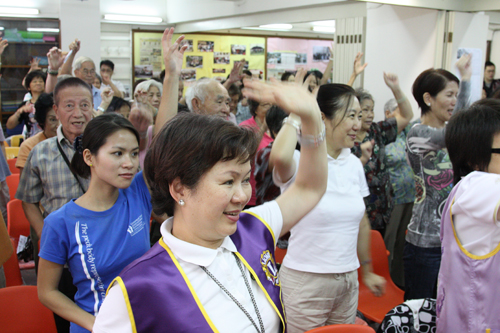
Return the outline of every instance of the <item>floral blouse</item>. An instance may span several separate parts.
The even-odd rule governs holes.
[[[387,170],[385,146],[395,141],[397,137],[397,122],[395,118],[391,118],[377,123],[373,123],[362,142],[355,142],[354,146],[351,150],[354,155],[361,158],[361,153],[360,144],[369,141],[374,140],[375,144],[373,148],[373,152],[371,157],[364,167],[366,179],[369,187],[370,193],[369,197],[365,198],[366,210],[372,229],[381,231],[383,235],[393,209],[393,189],[390,180],[390,176]]]

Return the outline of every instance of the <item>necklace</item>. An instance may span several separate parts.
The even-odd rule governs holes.
[[[199,266],[219,287],[223,291],[229,296],[234,303],[238,306],[251,322],[257,331],[259,333],[265,333],[265,331],[262,319],[256,303],[255,298],[252,291],[248,280],[244,271],[240,260],[235,253],[232,253],[237,263],[239,269],[242,274],[246,286],[252,301],[260,326],[260,330],[256,323],[248,312],[238,300],[222,285],[222,283],[215,278],[205,266]]]

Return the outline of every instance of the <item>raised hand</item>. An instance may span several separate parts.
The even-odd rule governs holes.
[[[48,62],[50,69],[54,70],[58,70],[62,65],[64,61],[64,57],[63,57],[61,49],[59,49],[56,47],[52,47],[47,54]]]
[[[134,126],[140,134],[143,139],[145,137],[149,126],[153,123],[153,115],[146,104],[134,102],[132,105],[131,111],[129,116],[129,120]]]
[[[109,86],[111,82],[111,75],[109,73],[105,73],[101,75],[102,80],[103,84],[107,85]]]
[[[104,103],[110,104],[114,95],[114,91],[109,87],[105,87],[101,92],[101,96],[103,104]]]
[[[466,53],[461,56],[461,58],[457,61],[456,66],[460,73],[461,79],[466,81],[470,80],[472,73],[471,65],[471,61],[472,55]]]
[[[70,43],[69,48],[72,51],[76,54],[79,51],[80,47],[80,41],[77,39],[76,39]]]
[[[355,58],[354,63],[353,69],[353,73],[357,76],[362,73],[368,64],[369,63],[362,64],[361,62],[363,55],[363,53],[362,52],[358,52]]]
[[[233,65],[233,67],[230,73],[229,80],[232,83],[236,82],[242,79],[243,75],[241,74],[242,70],[243,67],[245,63],[245,59],[241,59],[240,61],[235,61]]]
[[[383,74],[384,80],[387,86],[392,90],[398,89],[399,87],[399,80],[397,75],[392,73],[388,73],[384,72]]]
[[[182,69],[183,55],[188,46],[187,44],[180,47],[181,42],[183,41],[184,37],[182,34],[172,45],[172,37],[174,33],[174,28],[167,29],[163,32],[162,41],[163,55],[166,73],[168,73],[176,75],[180,75],[181,69]]]
[[[39,66],[40,58],[36,57],[33,57],[30,62],[30,70],[28,71],[39,70],[42,68],[40,67]]]
[[[0,56],[2,55],[5,49],[8,45],[8,41],[7,40],[0,37]]]
[[[372,155],[375,142],[374,140],[370,140],[372,141],[367,141],[361,144],[360,143],[361,155],[360,159],[363,165],[365,165],[370,159]]]

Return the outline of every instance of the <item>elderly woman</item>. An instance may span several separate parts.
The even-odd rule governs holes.
[[[143,257],[129,265],[120,275],[110,289],[93,328],[94,332],[153,332],[166,331],[203,332],[208,331],[233,332],[285,332],[286,323],[281,298],[280,284],[274,260],[274,249],[279,235],[284,234],[315,206],[325,192],[327,170],[326,165],[325,130],[316,101],[308,92],[294,86],[271,85],[249,80],[245,82],[247,96],[262,103],[276,104],[285,110],[300,116],[302,123],[302,147],[301,162],[295,183],[284,193],[275,200],[247,211],[242,211],[249,199],[251,192],[249,184],[250,160],[255,153],[258,143],[253,132],[217,117],[211,117],[188,113],[180,114],[166,125],[156,137],[147,158],[145,171],[151,187],[154,213],[173,216],[162,224],[161,230],[163,238]]]
[[[351,150],[356,156],[361,157],[361,145],[369,140],[374,143],[372,156],[364,166],[365,173],[369,188],[370,195],[366,200],[367,213],[372,229],[378,230],[384,235],[386,226],[389,221],[393,205],[392,196],[393,190],[390,181],[385,162],[385,146],[395,141],[399,133],[406,127],[413,116],[413,113],[409,102],[400,87],[397,75],[384,73],[384,80],[387,85],[391,89],[401,111],[392,118],[378,122],[374,122],[374,99],[370,94],[362,90],[357,90],[356,95],[359,101],[362,112],[361,126],[356,135],[355,145]]]
[[[152,80],[147,80],[142,82],[137,85],[134,94],[134,98],[138,101],[147,104],[151,106],[154,113],[154,117],[156,117],[160,103],[163,89],[162,84],[155,80],[151,79]]]

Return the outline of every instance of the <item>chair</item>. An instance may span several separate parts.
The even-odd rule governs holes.
[[[276,247],[275,252],[275,263],[278,264],[282,264],[284,258],[287,252],[287,250],[286,249],[282,249],[278,247]]]
[[[20,148],[18,147],[7,147],[5,148],[6,152],[6,158],[9,159],[17,158],[19,151]]]
[[[386,247],[380,232],[371,229],[371,251],[373,272],[385,278],[386,282],[386,290],[384,295],[380,297],[374,296],[370,290],[364,284],[362,280],[362,270],[358,268],[359,295],[358,304],[358,310],[368,319],[378,323],[381,323],[388,311],[404,301],[404,292],[395,285],[390,276]]]
[[[36,286],[16,286],[0,289],[0,302],[3,306],[0,312],[0,321],[3,333],[29,333],[33,332],[42,333],[56,333],[57,331],[52,311],[47,308],[39,301]]]
[[[13,147],[20,147],[21,144],[24,139],[24,137],[21,133],[20,135],[15,135],[11,136],[11,141],[10,146]]]
[[[17,158],[12,158],[14,159],[8,159],[7,162],[9,166],[9,171],[10,169],[11,174],[18,174],[20,173],[20,169],[15,166],[16,162],[17,162]]]
[[[6,287],[9,287],[23,285],[23,281],[16,252],[15,241],[11,238],[10,240],[14,249],[14,250],[10,258],[3,264],[6,284]]]
[[[310,330],[304,333],[375,333],[374,329],[368,326],[359,325],[351,324],[339,324],[337,325],[330,325],[317,328]]]
[[[6,182],[9,189],[10,200],[14,200],[15,198],[15,194],[16,194],[20,178],[20,174],[18,172],[17,174],[13,174],[6,177]]]

